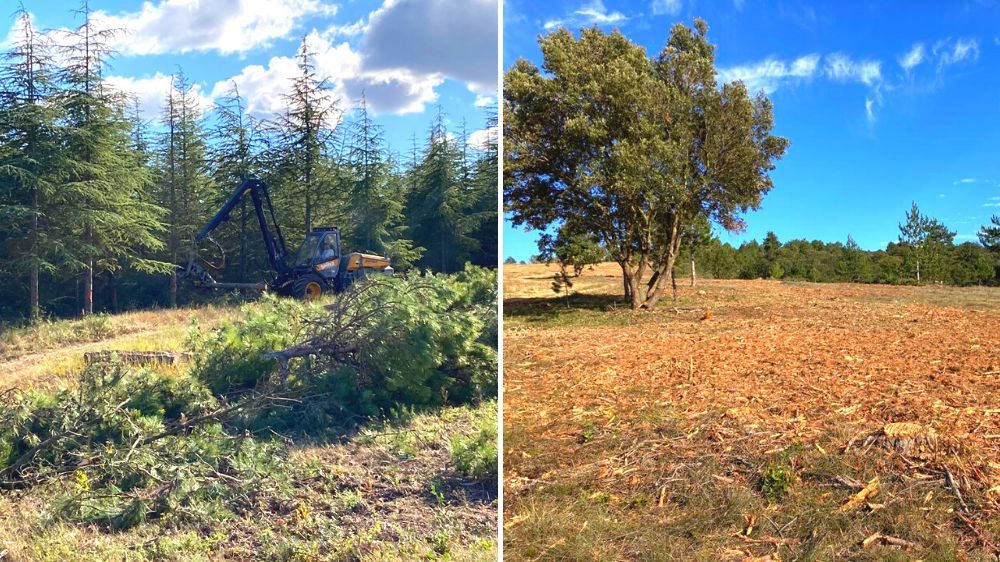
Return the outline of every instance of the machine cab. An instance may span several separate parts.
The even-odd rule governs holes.
[[[302,244],[296,256],[293,267],[300,268],[314,268],[325,277],[335,277],[337,273],[341,254],[340,236],[337,228],[317,228],[308,234]]]

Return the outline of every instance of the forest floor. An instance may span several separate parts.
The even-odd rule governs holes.
[[[653,312],[632,312],[621,303],[620,269],[604,263],[576,278],[569,299],[551,292],[552,266],[507,264],[504,271],[504,556],[512,560],[915,560],[998,560],[1000,535],[1000,288],[913,287],[726,280],[700,281],[695,289],[682,279],[678,301],[667,299]]]
[[[139,561],[144,560],[378,560],[413,559],[496,560],[497,492],[464,477],[455,469],[452,448],[454,441],[472,434],[485,422],[496,419],[495,401],[475,407],[452,407],[434,411],[404,413],[391,421],[374,421],[349,435],[317,441],[280,436],[295,497],[269,509],[224,519],[208,526],[169,525],[153,520],[119,533],[93,525],[62,521],[50,501],[59,482],[22,491],[0,492],[0,561],[59,560]],[[184,351],[190,331],[210,329],[224,319],[239,319],[239,306],[138,312],[46,323],[36,328],[18,328],[0,332],[0,390],[13,387],[51,392],[74,386],[86,351]],[[178,377],[188,376],[188,362],[156,368]]]

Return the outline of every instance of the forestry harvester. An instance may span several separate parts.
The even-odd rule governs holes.
[[[213,263],[199,257],[195,248],[187,265],[179,276],[191,279],[196,287],[215,289],[230,289],[235,288],[267,290],[300,298],[313,299],[326,292],[341,292],[357,280],[371,273],[393,274],[390,260],[386,257],[358,252],[342,254],[340,232],[336,227],[313,228],[306,236],[300,247],[293,253],[288,251],[278,223],[266,184],[261,180],[251,179],[242,183],[218,212],[195,236],[194,246],[206,240],[214,244],[223,255],[220,263]],[[217,282],[207,269],[221,269],[224,265],[224,253],[220,245],[210,237],[211,233],[230,218],[230,214],[246,194],[250,194],[270,266],[275,274],[274,280],[264,283],[235,283]]]

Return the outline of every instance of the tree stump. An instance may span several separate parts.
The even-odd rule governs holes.
[[[868,444],[878,445],[888,450],[897,452],[904,455],[912,455],[933,452],[937,447],[938,443],[937,434],[933,429],[914,422],[895,422],[885,425],[881,431],[867,439]]]

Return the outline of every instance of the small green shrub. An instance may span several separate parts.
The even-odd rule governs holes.
[[[489,485],[495,485],[498,481],[498,429],[497,410],[493,407],[488,407],[485,414],[479,419],[474,432],[467,437],[456,437],[452,443],[452,460],[459,472],[471,479]]]
[[[778,463],[769,463],[764,469],[762,473],[761,487],[762,491],[769,500],[774,501],[778,501],[787,495],[795,481],[795,476],[791,467],[787,465]]]
[[[770,501],[775,502],[784,498],[796,482],[796,475],[792,465],[794,457],[803,451],[803,445],[797,442],[780,452],[776,458],[768,462],[762,471],[761,478],[761,490]]]

